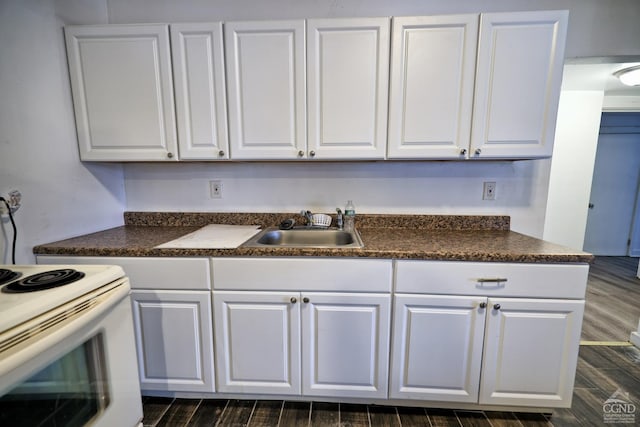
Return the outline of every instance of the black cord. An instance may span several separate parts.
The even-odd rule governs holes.
[[[9,204],[4,197],[0,197],[0,201],[2,201],[5,205],[8,211],[8,213],[13,229],[12,255],[12,262],[14,265],[16,264],[15,259],[16,248],[17,232],[17,228],[14,221],[12,214],[11,208]]]

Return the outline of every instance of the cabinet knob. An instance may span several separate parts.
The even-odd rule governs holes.
[[[494,304],[493,309],[496,310],[500,310],[501,307],[500,304]]]
[[[316,153],[314,152],[316,151],[310,151],[309,155],[311,156],[309,157],[314,157]]]
[[[460,155],[466,155],[467,151],[467,149],[463,148],[460,151]]]
[[[303,297],[303,303],[309,303],[310,301],[311,300],[307,297]]]
[[[219,157],[223,157],[225,154],[226,153],[222,150],[221,149],[218,153]]]
[[[169,158],[173,158],[173,153],[169,152],[167,154],[168,159]]]
[[[291,297],[290,300],[291,303],[294,304],[298,301],[297,300],[295,297]]]
[[[487,305],[486,302],[481,302],[479,305],[480,308],[482,309],[486,308]]]
[[[475,154],[477,155],[480,155],[481,154],[481,150],[482,149],[478,148],[475,150]]]
[[[303,157],[304,155],[304,151],[300,150],[299,152],[298,150],[298,157]]]

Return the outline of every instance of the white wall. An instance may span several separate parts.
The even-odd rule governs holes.
[[[603,56],[640,55],[640,2],[636,0],[454,0],[325,0],[179,0],[107,0],[110,23],[203,21],[212,20],[285,19],[290,18],[321,17],[388,16],[482,12],[565,9],[570,11],[568,34],[565,54],[567,58]],[[59,3],[71,3],[75,7],[82,0],[58,0]]]
[[[543,238],[552,242],[582,250],[584,241],[588,212],[588,206],[595,160],[604,92],[600,90],[583,91],[563,90],[561,93],[553,155],[551,166],[549,190]]]
[[[34,263],[32,249],[34,245],[110,227],[121,223],[125,200],[122,169],[120,165],[83,164],[79,161],[62,32],[62,23],[56,17],[52,0],[0,0],[0,194],[6,195],[13,188],[23,193],[22,206],[15,216],[18,228],[17,263]],[[1,219],[0,246],[0,264],[10,262],[10,241],[13,233],[7,216]]]
[[[129,210],[238,211],[297,212],[304,208],[319,212],[333,212],[337,206],[343,208],[348,199],[353,199],[357,212],[368,213],[474,214],[507,214],[512,216],[512,228],[517,231],[541,237],[546,199],[548,160],[506,162],[394,162],[296,163],[205,163],[183,164],[134,164],[125,166],[125,179],[127,194],[127,206]],[[482,201],[483,181],[497,181],[496,201]],[[210,199],[208,181],[212,179],[222,179],[223,199]]]

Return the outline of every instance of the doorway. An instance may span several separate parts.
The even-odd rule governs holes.
[[[596,255],[611,256],[640,256],[637,252],[640,247],[640,209],[639,205],[640,165],[640,113],[603,113],[594,169],[584,245],[584,250]]]

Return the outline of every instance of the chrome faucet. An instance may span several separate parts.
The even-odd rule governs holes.
[[[337,216],[336,222],[337,224],[337,228],[340,230],[344,229],[343,228],[343,216],[342,212],[340,208],[336,208]]]
[[[311,211],[307,210],[301,210],[300,214],[304,216],[306,219],[307,223],[307,227],[311,227],[313,225],[312,216],[313,215]]]

